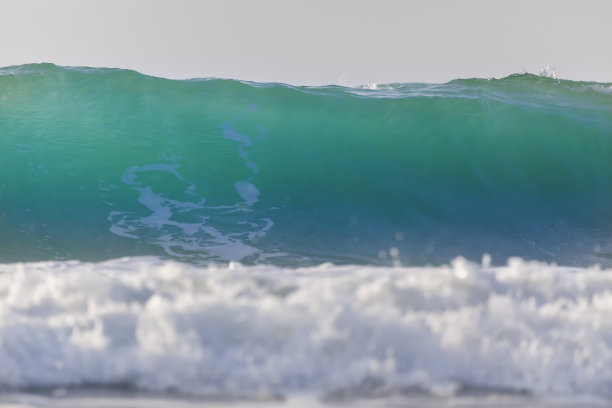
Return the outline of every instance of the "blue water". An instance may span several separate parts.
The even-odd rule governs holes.
[[[609,84],[565,81],[525,74],[499,79],[466,79],[439,85],[390,83],[375,90],[337,87],[301,87],[222,80],[173,81],[116,69],[65,68],[47,64],[6,67],[0,76],[0,229],[0,262],[59,259],[101,260],[128,255],[154,255],[198,263],[233,260],[249,264],[311,265],[319,262],[417,265],[445,263],[459,254],[477,260],[486,252],[502,265],[510,255],[571,265],[612,264],[612,90]]]

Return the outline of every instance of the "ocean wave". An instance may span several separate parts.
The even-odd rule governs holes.
[[[568,265],[612,264],[612,161],[612,103],[607,84],[568,81],[521,73],[500,79],[462,79],[443,84],[388,84],[365,89],[341,87],[301,87],[213,79],[176,81],[144,76],[133,71],[34,64],[0,69],[0,172],[0,262],[75,259],[97,261],[125,256],[152,255],[201,264],[231,260],[249,264],[275,264],[281,266],[307,266],[329,261],[348,264],[405,265],[443,264],[460,254],[473,260],[487,251],[496,263],[513,256]],[[385,256],[392,247],[398,258]]]

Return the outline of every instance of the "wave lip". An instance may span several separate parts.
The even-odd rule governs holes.
[[[420,268],[322,265],[308,268],[284,269],[271,266],[212,266],[205,268],[153,258],[124,258],[101,263],[63,262],[0,264],[0,388],[19,390],[85,386],[110,387],[120,386],[151,392],[174,392],[203,396],[227,396],[288,395],[307,391],[334,398],[393,395],[403,391],[448,396],[476,390],[574,398],[586,396],[612,398],[612,270],[558,266],[512,259],[503,267],[472,264],[458,257],[450,266]]]

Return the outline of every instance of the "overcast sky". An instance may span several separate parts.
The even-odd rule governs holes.
[[[131,68],[147,74],[172,78],[217,77],[302,84],[412,82],[441,82],[460,77],[499,77],[524,70],[536,73],[547,64],[554,66],[561,78],[612,82],[612,0],[438,0],[382,0],[370,1],[348,0],[157,0],[0,0],[0,66],[37,62],[52,62],[56,64]]]

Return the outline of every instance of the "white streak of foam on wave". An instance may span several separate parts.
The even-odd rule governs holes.
[[[56,262],[0,265],[0,387],[52,387],[86,384],[126,384],[146,390],[162,391],[172,389],[195,394],[232,395],[310,391],[323,394],[336,391],[359,395],[391,393],[413,387],[451,395],[461,385],[532,392],[538,395],[594,395],[612,398],[612,270],[561,267],[512,259],[506,267],[482,267],[457,258],[451,266],[415,268],[325,265],[310,268],[282,269],[269,266],[246,267],[239,264],[203,268],[152,258],[127,258],[100,263]]]
[[[244,238],[252,239],[264,236],[274,224],[271,219],[265,218],[251,223],[251,229],[238,233],[225,233],[207,224],[208,219],[216,214],[216,210],[229,210],[229,212],[245,212],[241,205],[208,207],[204,205],[206,200],[195,192],[195,186],[179,174],[180,166],[175,164],[154,163],[141,166],[133,166],[125,170],[121,180],[138,193],[137,201],[147,209],[148,213],[144,216],[140,213],[121,211],[112,211],[107,218],[111,225],[109,229],[111,233],[127,238],[140,240],[160,246],[168,255],[181,259],[188,260],[216,259],[240,261],[248,257],[259,256],[260,250],[244,242]],[[168,198],[164,194],[157,192],[150,186],[145,185],[140,173],[169,174],[187,185],[183,193],[187,196],[196,198],[196,202]],[[259,191],[254,184],[247,181],[237,181],[234,186],[246,205],[251,206],[258,202]],[[190,218],[198,222],[180,222],[173,219],[178,214],[189,214]],[[176,233],[175,229],[181,232]]]

